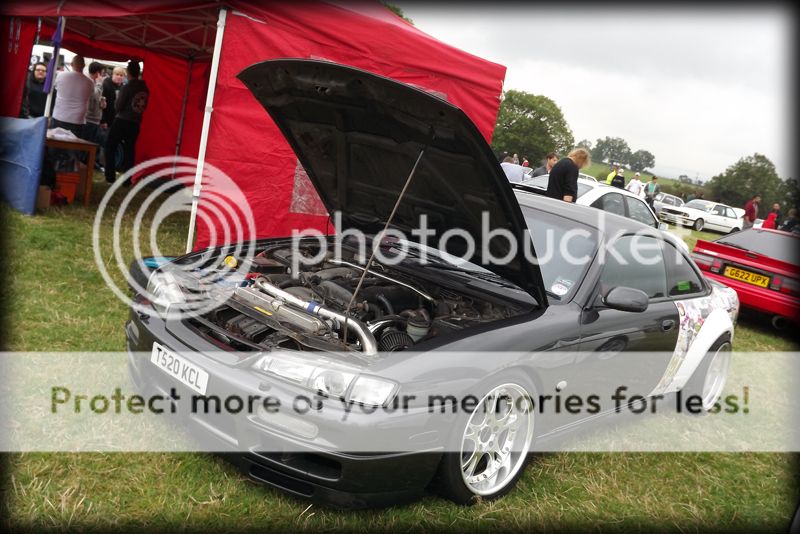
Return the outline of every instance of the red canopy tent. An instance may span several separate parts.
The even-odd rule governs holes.
[[[136,148],[137,162],[157,157],[176,155],[196,157],[200,162],[196,177],[201,178],[203,161],[225,171],[245,194],[254,215],[257,237],[289,236],[293,229],[325,229],[328,217],[318,200],[310,199],[294,154],[272,121],[236,76],[245,67],[266,59],[290,57],[324,59],[364,69],[431,91],[463,109],[490,142],[499,104],[505,68],[437,41],[400,18],[377,2],[353,2],[251,3],[243,0],[211,1],[143,0],[123,5],[105,1],[37,0],[7,3],[0,8],[4,23],[14,23],[10,17],[19,17],[28,43],[20,41],[21,48],[32,46],[34,28],[41,16],[41,38],[50,38],[59,15],[67,18],[62,46],[82,55],[117,60],[135,58],[145,62],[144,77],[152,93]],[[213,236],[218,234],[213,217],[197,217],[195,249],[213,245]],[[3,90],[13,98],[10,114],[16,114],[24,80],[11,77]],[[5,72],[23,72],[31,54],[21,54],[25,57],[5,58]],[[201,212],[205,208],[200,187],[195,187]],[[194,212],[187,249],[193,244]]]

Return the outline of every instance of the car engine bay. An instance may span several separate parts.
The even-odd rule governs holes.
[[[343,254],[341,259],[328,252],[319,261],[307,263],[308,258],[319,252],[312,247],[300,248],[305,260],[298,272],[292,273],[292,253],[299,252],[283,243],[265,248],[239,268],[245,279],[224,290],[216,289],[212,292],[221,303],[210,311],[188,319],[189,324],[211,341],[225,350],[259,351],[275,349],[339,351],[357,351],[366,356],[409,349],[439,336],[457,333],[472,327],[521,314],[521,306],[491,295],[481,298],[478,290],[470,288],[461,274],[434,279],[429,276],[409,274],[415,270],[424,271],[424,265],[400,268],[373,262],[367,272],[351,255]],[[229,255],[225,262],[234,266],[239,261]]]

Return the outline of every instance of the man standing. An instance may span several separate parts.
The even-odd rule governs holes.
[[[83,57],[75,55],[71,61],[72,71],[62,72],[57,76],[53,87],[57,94],[52,116],[52,127],[59,127],[69,130],[78,137],[82,137],[86,114],[90,97],[94,91],[94,83],[82,73],[86,63]]]
[[[590,165],[590,153],[584,148],[576,148],[571,151],[567,157],[560,160],[553,166],[550,172],[546,196],[572,203],[576,201],[578,188],[577,183],[580,169]]]
[[[624,169],[620,169],[617,173],[612,179],[610,185],[621,189],[625,189],[624,173]]]
[[[123,85],[123,80],[126,74],[126,70],[121,67],[115,67],[111,77],[106,77],[103,82],[103,89],[102,96],[105,98],[106,104],[101,120],[101,127],[106,129],[110,127],[114,120],[116,111],[115,106],[117,94]]]
[[[110,184],[116,180],[116,168],[114,155],[119,144],[123,143],[123,168],[126,172],[133,166],[135,157],[135,146],[139,132],[140,123],[149,98],[149,90],[144,81],[139,79],[140,69],[138,62],[131,59],[127,66],[128,82],[120,91],[115,102],[116,116],[108,134],[105,151],[108,156],[105,167],[105,177]],[[128,178],[124,185],[130,185],[130,178]]]
[[[745,210],[743,225],[743,229],[750,228],[752,227],[754,222],[758,216],[758,205],[761,199],[760,195],[755,195],[746,203],[744,208]]]
[[[103,112],[102,91],[102,86],[104,70],[103,65],[98,62],[92,62],[89,66],[89,76],[94,84],[94,89],[89,98],[87,109],[83,135],[84,139],[100,144],[100,124]]]
[[[21,118],[31,118],[44,116],[47,97],[47,93],[43,91],[47,72],[47,65],[42,62],[38,62],[33,66],[33,70],[27,79],[24,89],[22,103]]]
[[[612,180],[616,174],[617,174],[619,169],[619,165],[617,163],[613,163],[612,170],[607,176],[606,180],[606,184],[610,185]]]
[[[650,208],[654,210],[654,201],[655,197],[660,191],[660,187],[657,183],[657,177],[653,176],[650,182],[645,185],[645,199]]]
[[[549,174],[554,165],[558,162],[558,156],[555,152],[551,152],[546,155],[545,164],[535,169],[532,174],[533,177],[542,175]]]
[[[780,203],[777,202],[773,204],[772,209],[772,213],[775,213],[775,226],[777,229],[780,225],[781,221]]]
[[[627,190],[638,197],[643,195],[641,195],[644,185],[640,180],[640,173],[636,172],[631,180],[625,188]]]

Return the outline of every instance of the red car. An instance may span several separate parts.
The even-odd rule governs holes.
[[[737,292],[741,306],[772,315],[772,324],[777,328],[785,327],[787,321],[800,325],[800,235],[769,229],[749,229],[721,237],[713,241],[698,240],[692,253],[693,258],[706,277],[723,283]]]

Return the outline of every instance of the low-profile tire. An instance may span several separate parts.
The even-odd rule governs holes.
[[[689,396],[699,396],[702,400],[702,409],[698,412],[683,411],[693,415],[705,415],[712,409],[722,395],[730,366],[731,356],[731,349],[730,334],[724,334],[710,348],[682,391],[682,402],[685,403]]]
[[[697,231],[701,231],[704,227],[704,220],[702,219],[698,219],[694,222],[693,227],[693,229]]]
[[[533,386],[525,376],[512,376],[491,381],[481,388],[482,396],[475,410],[468,414],[461,414],[451,429],[448,449],[455,452],[445,452],[432,486],[441,496],[458,504],[470,505],[480,501],[496,499],[511,491],[524,472],[530,458],[530,447],[533,440],[535,411],[530,400],[536,398]],[[495,406],[494,410],[482,410],[483,406]]]

